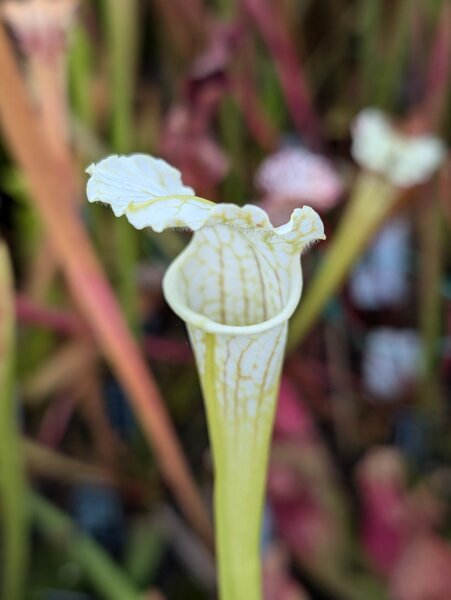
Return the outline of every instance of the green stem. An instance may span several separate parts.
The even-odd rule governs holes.
[[[92,99],[88,91],[91,87],[91,76],[92,54],[89,38],[85,30],[81,25],[77,24],[74,28],[73,35],[73,42],[69,58],[69,73],[71,96],[74,113],[82,123],[87,126],[92,127],[94,120],[94,113]]]
[[[136,88],[139,9],[139,3],[135,0],[103,0],[108,39],[108,50],[111,63],[110,84],[112,95],[112,147],[116,152],[125,153],[132,151],[134,143],[133,102]],[[135,270],[138,257],[138,240],[135,231],[125,219],[115,219],[115,236],[117,259],[117,270],[119,294],[120,301],[129,323],[136,328],[136,321],[138,312],[135,276]]]
[[[108,38],[108,48],[111,67],[110,76],[112,95],[112,145],[117,152],[129,152],[132,148],[134,142],[133,135],[134,130],[133,115],[133,101],[136,88],[139,9],[139,4],[137,0],[129,0],[125,2],[121,0],[103,0],[103,6]]]
[[[247,160],[245,144],[244,129],[241,115],[234,101],[231,97],[225,97],[221,104],[219,115],[221,134],[221,138],[228,153],[233,159],[232,168],[223,183],[223,194],[224,198],[232,198],[237,201],[244,197],[246,188],[245,175]]]
[[[341,220],[339,228],[328,248],[327,253],[315,277],[308,287],[305,295],[291,320],[288,341],[288,351],[293,350],[305,336],[321,314],[330,298],[336,293],[349,271],[367,246],[373,235],[387,215],[396,197],[396,189],[384,181],[364,172],[356,183],[354,194]]]
[[[402,70],[405,66],[406,58],[407,45],[413,5],[412,0],[401,0],[398,5],[398,12],[394,16],[393,20],[394,24],[391,35],[387,35],[387,32],[383,32],[385,53],[383,67],[380,71],[375,92],[376,103],[386,109],[392,108],[395,105],[400,88],[399,83],[401,79]]]
[[[441,313],[442,306],[440,288],[443,264],[443,244],[442,215],[436,198],[431,198],[424,206],[420,216],[420,234],[421,256],[420,266],[421,272],[420,281],[421,285],[420,296],[419,318],[424,350],[423,376],[419,391],[420,395],[419,401],[420,407],[428,409],[433,417],[438,417],[440,410],[440,394],[438,380],[438,374],[440,351]]]
[[[219,573],[219,595],[222,600],[262,600],[260,548],[260,535],[265,489],[270,437],[273,420],[273,411],[260,421],[254,431],[249,431],[246,424],[237,419],[232,423],[222,417],[218,408],[222,403],[218,401],[216,384],[218,367],[215,361],[215,336],[207,333],[206,340],[205,373],[202,380],[215,468],[215,481],[214,504],[217,558]],[[259,398],[257,403],[268,402],[274,407],[278,385],[278,380],[268,393],[269,398]],[[238,380],[236,390],[242,383]]]
[[[217,542],[217,556],[219,565],[220,599],[227,600],[242,598],[249,600],[261,600],[262,596],[261,583],[260,534],[265,484],[266,479],[267,451],[256,461],[244,457],[239,445],[233,452],[232,441],[230,439],[221,452],[217,447],[217,453],[223,455],[223,460],[216,461],[215,498],[214,502]]]
[[[88,537],[75,529],[71,520],[63,512],[39,495],[32,492],[29,502],[32,516],[39,530],[52,541],[59,544],[64,543],[67,553],[83,570],[98,594],[108,600],[142,600],[143,596],[133,586],[127,578],[104,551],[93,541]]]
[[[24,598],[28,557],[28,533],[29,529],[28,514],[25,500],[27,488],[24,460],[18,422],[17,407],[14,392],[15,317],[13,295],[13,282],[8,253],[4,244],[0,242],[0,483],[4,544],[3,558],[2,599],[17,600]]]
[[[375,69],[379,68],[379,55],[377,49],[377,36],[381,19],[382,4],[373,0],[363,0],[360,4],[360,12],[361,27],[360,34],[361,38],[360,49],[360,65],[361,99],[362,105],[366,105],[373,99],[375,80],[374,76]]]

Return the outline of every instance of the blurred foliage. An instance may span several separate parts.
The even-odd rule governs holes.
[[[42,143],[54,154],[62,208],[53,212],[72,244],[69,215],[78,214],[121,305],[122,312],[162,392],[189,465],[207,502],[211,493],[211,460],[199,387],[183,326],[167,309],[160,294],[163,269],[190,239],[186,232],[138,232],[102,207],[84,205],[84,168],[107,153],[145,152],[163,157],[182,170],[184,181],[209,199],[241,204],[262,199],[254,175],[262,160],[280,147],[303,145],[330,158],[345,184],[342,203],[323,215],[329,239],[333,239],[360,174],[350,157],[350,126],[356,114],[366,106],[378,106],[403,125],[414,120],[449,143],[451,136],[450,100],[451,20],[449,0],[324,0],[238,0],[174,0],[81,2],[69,26],[48,17],[46,0],[32,0],[64,40],[44,80],[35,45],[25,44],[9,22],[8,31],[34,104],[36,124]],[[10,248],[16,279],[15,316],[2,307],[12,293],[12,282],[4,287],[4,249],[0,245],[0,422],[1,508],[4,599],[77,600],[127,598],[179,599],[215,597],[213,559],[190,525],[202,530],[202,517],[191,492],[183,507],[183,484],[167,489],[178,477],[159,473],[162,464],[173,465],[163,451],[168,428],[152,450],[149,443],[158,429],[161,399],[139,362],[139,355],[110,306],[106,287],[95,287],[86,264],[86,247],[75,242],[66,251],[78,283],[67,286],[67,261],[52,239],[32,180],[6,132],[0,147],[0,233]],[[342,276],[345,281],[301,343],[293,338],[284,376],[294,389],[291,400],[304,426],[290,433],[276,425],[268,498],[273,522],[267,545],[268,600],[296,598],[431,600],[438,584],[437,598],[451,598],[451,583],[422,558],[425,539],[445,571],[451,572],[449,503],[451,499],[449,396],[451,391],[451,188],[448,162],[432,181],[407,192],[384,218],[400,214],[410,226],[407,298],[401,304],[369,310],[358,306],[349,290],[349,264]],[[396,395],[382,400],[364,384],[364,366],[369,333],[381,327],[416,330],[423,344],[422,364]],[[318,245],[303,261],[307,288],[323,259],[327,246]],[[29,482],[22,480],[20,431],[24,439]],[[57,137],[46,117],[49,112],[66,124]],[[403,585],[416,572],[424,583],[413,593]],[[2,338],[18,320],[15,346]],[[376,232],[370,231],[359,243],[362,255]],[[27,505],[36,534],[27,538]],[[389,566],[379,559],[382,547],[393,557]],[[92,311],[80,309],[80,295]],[[392,371],[401,369],[392,357]],[[390,457],[378,447],[389,446]]]

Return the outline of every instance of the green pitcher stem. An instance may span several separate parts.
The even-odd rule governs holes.
[[[288,342],[288,351],[292,350],[304,337],[320,316],[328,301],[338,290],[349,271],[366,248],[373,235],[387,215],[397,195],[397,189],[386,182],[367,173],[362,173],[355,186],[355,191],[343,216],[340,226],[328,248],[326,255],[316,275],[310,285],[298,309],[290,321],[290,326]]]
[[[215,499],[214,503],[217,541],[217,556],[219,568],[219,587],[221,600],[231,600],[241,598],[252,600],[262,599],[261,584],[260,551],[260,534],[265,482],[266,460],[254,465],[248,456],[240,456],[238,452],[236,456],[228,455],[226,464],[217,464],[215,487]]]
[[[205,370],[202,383],[206,404],[208,421],[215,468],[215,481],[214,502],[217,556],[219,576],[219,588],[221,600],[261,600],[262,596],[260,549],[260,536],[265,489],[270,437],[273,423],[274,410],[263,420],[255,424],[254,430],[250,433],[247,426],[237,419],[233,425],[221,417],[218,408],[219,404],[215,387],[218,366],[215,362],[215,335],[209,334],[206,338]],[[274,385],[270,392],[272,404],[275,408],[278,385]]]

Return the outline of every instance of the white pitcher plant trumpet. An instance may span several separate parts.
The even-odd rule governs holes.
[[[182,183],[180,173],[162,160],[143,155],[111,156],[88,168],[90,178],[87,188],[88,200],[109,203],[117,216],[124,215],[138,229],[149,227],[157,231],[175,227],[188,228],[195,232],[190,243],[167,269],[163,284],[166,300],[177,315],[185,321],[195,356],[205,401],[215,469],[215,514],[220,593],[222,600],[257,600],[261,598],[259,539],[269,445],[289,318],[298,304],[302,288],[302,276],[299,257],[307,245],[324,237],[323,225],[315,211],[308,207],[295,209],[288,224],[274,228],[264,210],[252,205],[217,204],[195,196],[194,191]]]
[[[290,350],[302,339],[319,316],[330,298],[336,292],[348,272],[365,249],[374,234],[394,207],[401,191],[428,181],[443,162],[446,155],[446,147],[440,139],[431,135],[408,135],[398,131],[385,114],[376,109],[369,108],[362,111],[355,119],[352,128],[353,141],[351,151],[354,159],[362,169],[357,178],[352,195],[320,269],[309,287],[309,291],[293,319],[288,344]]]

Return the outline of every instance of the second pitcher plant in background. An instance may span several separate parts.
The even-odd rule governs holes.
[[[308,244],[324,237],[322,221],[312,208],[295,209],[288,224],[274,228],[263,210],[251,205],[217,204],[195,196],[194,191],[182,183],[180,173],[162,160],[142,155],[111,156],[89,167],[88,200],[110,204],[116,216],[126,215],[131,224],[139,229],[150,227],[159,232],[167,228],[180,227],[195,231],[191,242],[170,266],[164,279],[164,295],[176,314],[185,321],[194,351],[205,400],[215,471],[215,516],[220,594],[223,600],[242,598],[257,600],[261,598],[261,580],[259,550],[260,530],[270,438],[286,339],[288,320],[298,304],[302,288],[302,277],[299,256]]]
[[[330,298],[338,291],[350,269],[368,245],[372,237],[396,205],[400,192],[427,181],[440,166],[445,156],[445,146],[441,140],[429,134],[408,135],[397,130],[385,114],[376,109],[368,108],[359,113],[354,121],[352,131],[353,140],[351,152],[355,161],[361,168],[347,206],[321,265],[310,285],[309,290],[292,320],[287,350],[293,350],[305,336],[318,319]]]

